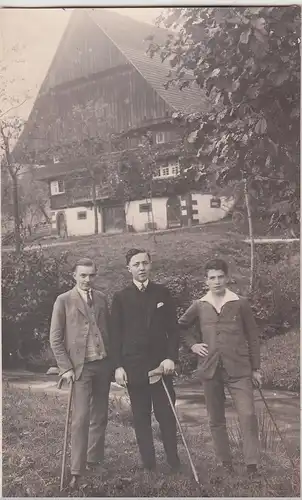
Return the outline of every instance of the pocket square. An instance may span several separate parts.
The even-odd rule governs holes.
[[[158,304],[157,302],[157,308],[159,308],[163,306],[165,304],[163,302],[159,302]]]

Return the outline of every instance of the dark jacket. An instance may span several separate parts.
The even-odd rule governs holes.
[[[75,286],[73,289],[58,296],[54,304],[50,329],[50,343],[61,374],[72,368],[75,370],[76,380],[80,377],[82,372],[84,363],[87,339],[91,319],[88,314],[83,301]],[[99,291],[93,290],[93,297],[96,322],[101,333],[108,358],[110,349],[109,314],[107,300],[104,294]]]
[[[133,283],[121,291],[116,293],[113,298],[111,315],[112,351],[115,367],[123,367],[128,375],[128,383],[145,383],[148,379],[148,371],[157,367],[164,359],[168,358],[177,361],[179,344],[179,328],[177,322],[175,305],[168,289],[163,286],[149,281],[145,292],[140,292]]]
[[[191,348],[193,344],[202,342],[208,344],[208,355],[204,357],[198,357],[199,361],[199,369],[202,377],[206,379],[212,378],[214,374],[219,361],[221,360],[229,376],[236,377],[249,376],[252,370],[260,369],[260,348],[259,331],[249,304],[247,300],[236,295],[231,292],[232,296],[222,307],[219,315],[212,304],[207,301],[206,296],[201,299],[195,301],[191,305],[178,321],[181,328],[181,338],[187,346]],[[185,331],[196,322],[198,322],[199,332]]]

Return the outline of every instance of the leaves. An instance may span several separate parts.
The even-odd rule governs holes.
[[[266,119],[262,117],[257,123],[255,127],[255,132],[260,135],[265,134],[267,130],[267,124]]]
[[[243,31],[240,36],[240,42],[244,44],[247,44],[248,43],[251,32],[251,29],[250,29],[246,31]]]

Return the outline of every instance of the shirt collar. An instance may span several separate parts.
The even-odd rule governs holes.
[[[221,309],[222,307],[222,306],[228,302],[230,302],[240,300],[239,296],[227,288],[226,287],[225,294],[221,303],[220,304]],[[201,297],[200,301],[209,303],[214,307],[216,308],[215,300],[211,291],[210,290],[207,294],[202,297]]]
[[[149,279],[148,279],[145,281],[143,283],[133,279],[133,282],[136,287],[137,287],[140,291],[143,284],[146,289],[147,285],[148,287]]]
[[[90,289],[86,291],[83,290],[78,287],[77,286],[77,291],[78,291],[82,298],[84,298],[85,301],[87,301],[87,291],[89,291],[90,297],[92,296],[92,291],[91,287]]]

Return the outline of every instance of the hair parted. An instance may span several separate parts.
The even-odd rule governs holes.
[[[73,272],[75,272],[78,266],[80,266],[93,267],[97,272],[97,268],[95,263],[92,259],[87,257],[83,257],[76,261],[76,262],[73,267]]]
[[[220,259],[211,259],[213,260],[208,261],[205,266],[205,273],[207,276],[208,272],[208,271],[212,270],[223,271],[226,276],[228,273],[228,266],[226,262],[224,260]]]
[[[133,248],[129,250],[128,251],[126,254],[126,264],[128,265],[132,257],[140,253],[145,253],[147,254],[150,261],[151,261],[151,257],[150,253],[147,250],[143,249]]]

